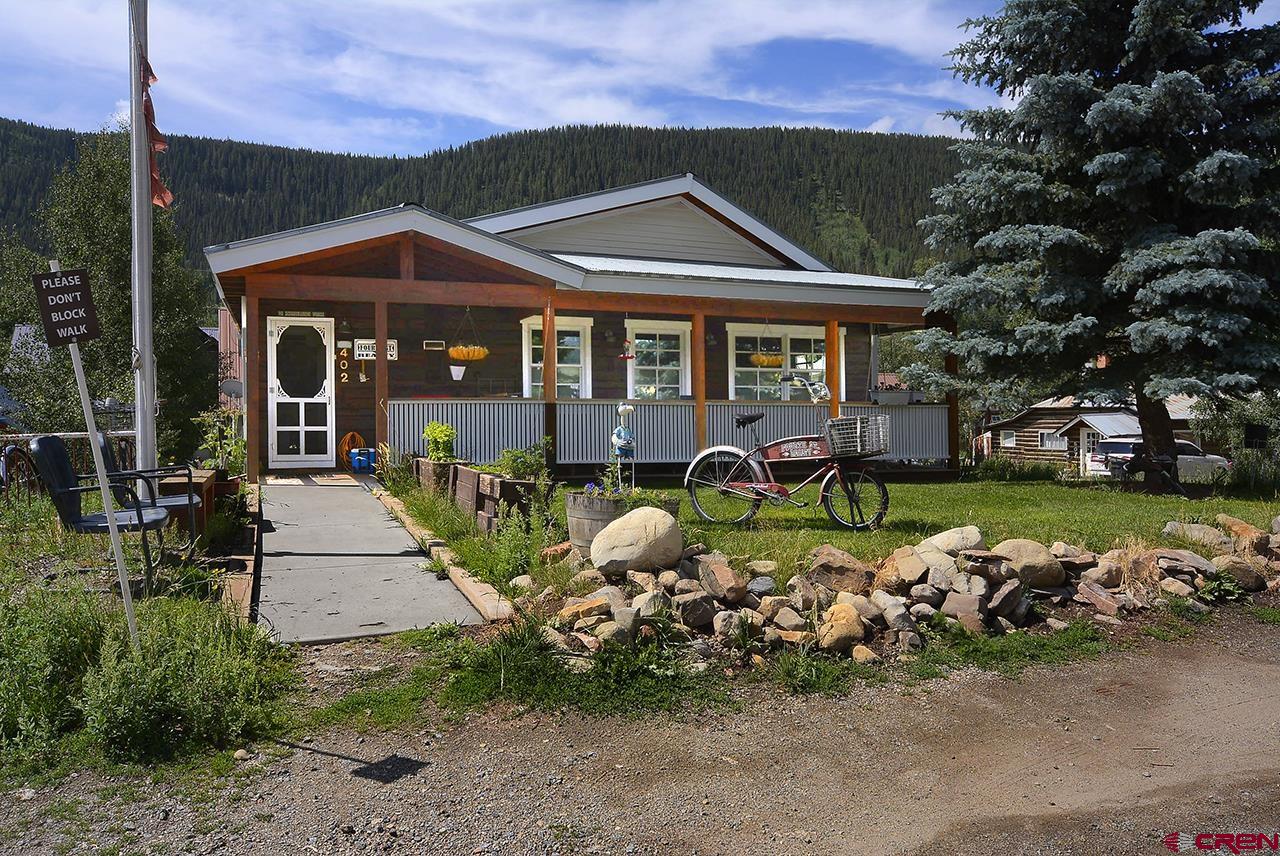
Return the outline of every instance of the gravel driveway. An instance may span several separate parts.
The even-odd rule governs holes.
[[[0,852],[96,852],[106,844],[125,844],[121,852],[263,854],[322,853],[684,853],[713,854],[1054,853],[1165,853],[1159,839],[1171,832],[1280,831],[1280,629],[1243,619],[1202,630],[1191,642],[1149,644],[1090,663],[1027,674],[1019,682],[972,672],[914,687],[863,688],[843,699],[789,698],[761,685],[744,690],[741,711],[687,719],[660,717],[638,722],[496,711],[448,724],[442,719],[407,733],[315,733],[295,743],[267,746],[239,768],[240,784],[210,794],[149,793],[145,783],[130,800],[120,798],[122,784],[86,773],[0,809]],[[379,647],[352,643],[311,650],[313,661],[360,663]]]

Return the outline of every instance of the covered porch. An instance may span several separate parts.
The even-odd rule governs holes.
[[[458,429],[457,454],[477,462],[491,462],[500,451],[552,438],[555,463],[565,468],[605,464],[618,401],[632,401],[640,464],[682,465],[708,445],[745,443],[732,417],[762,410],[761,437],[815,433],[823,416],[883,412],[891,417],[891,461],[955,469],[958,424],[953,403],[877,406],[869,400],[876,373],[873,340],[875,332],[924,326],[925,294],[905,288],[864,287],[851,275],[685,265],[692,273],[659,277],[602,269],[610,260],[560,259],[409,205],[324,226],[325,236],[303,230],[207,250],[229,310],[238,310],[250,478],[268,469],[337,467],[336,445],[347,432],[406,453],[424,453],[423,426],[436,419]],[[809,402],[791,401],[777,380],[786,371],[826,382],[834,398],[822,414]],[[483,345],[488,354],[456,378],[448,348],[459,343]]]

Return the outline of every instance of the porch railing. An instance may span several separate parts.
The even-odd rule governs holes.
[[[544,404],[537,399],[444,399],[436,400],[393,400],[388,403],[390,444],[404,452],[426,454],[421,429],[433,419],[453,425],[458,431],[456,454],[481,464],[492,462],[503,449],[525,447],[536,443],[545,435]],[[628,422],[637,437],[637,460],[641,463],[683,463],[697,454],[695,402],[683,401],[638,402]],[[913,404],[909,405],[843,405],[842,415],[884,413],[890,417],[890,451],[884,458],[892,460],[944,460],[949,457],[946,404]],[[762,439],[817,433],[819,418],[813,405],[794,402],[707,402],[707,445],[744,445],[750,442],[750,433],[733,425],[734,415],[764,411],[766,417],[756,425]],[[611,434],[618,421],[615,400],[557,401],[556,459],[562,464],[603,464],[609,460]]]

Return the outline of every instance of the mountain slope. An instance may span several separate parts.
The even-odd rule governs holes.
[[[175,212],[197,265],[202,246],[276,231],[410,201],[460,218],[684,172],[691,172],[839,269],[907,276],[926,254],[916,222],[930,210],[929,189],[947,180],[957,167],[946,138],[798,128],[657,129],[620,126],[578,126],[504,134],[413,158],[346,155],[194,137],[173,136],[161,167],[177,200]],[[0,227],[13,227],[32,246],[37,241],[32,217],[53,174],[73,156],[76,134],[0,119]],[[848,229],[831,229],[831,223],[851,223]]]

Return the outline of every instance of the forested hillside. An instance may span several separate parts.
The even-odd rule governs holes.
[[[505,134],[412,158],[357,156],[171,135],[169,153],[161,157],[162,169],[177,201],[175,215],[188,239],[193,263],[201,264],[201,246],[267,233],[412,200],[459,218],[690,171],[841,270],[908,276],[926,252],[915,222],[930,210],[929,190],[949,178],[956,167],[947,139],[818,129],[658,129],[618,126],[583,126]],[[33,214],[53,175],[74,153],[75,134],[0,119],[0,227],[10,226],[34,246]]]

